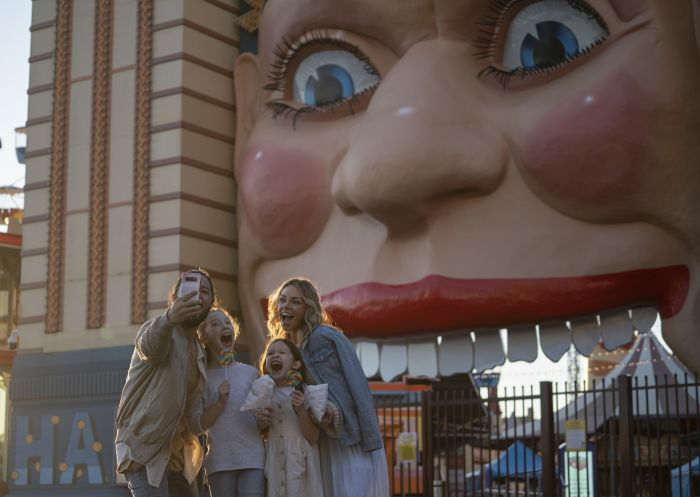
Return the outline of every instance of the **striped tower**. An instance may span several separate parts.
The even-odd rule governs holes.
[[[170,286],[184,269],[200,265],[211,272],[217,292],[227,306],[237,310],[235,199],[233,171],[235,113],[232,69],[238,51],[237,0],[34,0],[32,19],[24,227],[23,231],[19,352],[13,367],[10,394],[13,405],[9,461],[10,495],[129,495],[123,483],[115,476],[113,450],[114,416],[136,331],[144,320],[163,311]]]

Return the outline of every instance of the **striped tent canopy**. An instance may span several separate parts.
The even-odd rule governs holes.
[[[555,425],[562,434],[567,420],[585,419],[588,433],[594,432],[609,419],[619,415],[619,408],[617,388],[617,378],[623,374],[632,377],[633,395],[632,393],[634,417],[679,416],[697,416],[699,408],[700,388],[694,375],[674,356],[667,351],[653,333],[639,333],[627,354],[620,362],[605,378],[591,383],[573,399],[562,406],[561,402],[565,395],[555,395]],[[533,423],[526,423],[522,426],[509,428],[503,434],[506,438],[518,436],[540,436],[540,420]]]
[[[617,399],[617,390],[610,390],[613,385],[617,386],[617,378],[623,375],[632,377],[632,396],[633,412],[635,417],[677,416],[695,416],[698,412],[698,395],[700,389],[693,374],[674,356],[669,354],[653,333],[639,333],[628,353],[612,371],[602,380],[589,385],[589,390],[581,393],[578,397],[561,408],[556,414],[555,421],[563,431],[566,419],[585,419],[589,432],[594,431],[608,419],[619,415],[620,409]]]
[[[669,353],[652,332],[639,334],[626,356],[603,380],[606,387],[620,376],[625,375],[632,377],[632,385],[637,391],[633,394],[634,414],[639,416],[674,415],[683,415],[696,414],[698,410],[698,388],[693,387],[687,388],[682,385],[696,384],[696,378],[677,358]],[[603,382],[596,382],[597,387],[603,387]],[[615,415],[619,414],[619,408],[615,408]]]

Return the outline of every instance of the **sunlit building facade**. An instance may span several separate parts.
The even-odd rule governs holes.
[[[231,309],[237,311],[235,193],[233,174],[234,129],[233,64],[238,51],[238,31],[233,21],[239,9],[235,0],[37,0],[32,3],[29,103],[27,127],[25,207],[21,253],[21,300],[18,324],[19,345],[9,385],[12,408],[10,442],[6,467],[10,495],[126,496],[128,491],[115,472],[113,449],[115,410],[124,381],[136,331],[146,319],[164,311],[169,289],[184,269],[201,265],[211,272],[217,292]],[[0,345],[11,328],[3,313],[16,303],[16,294],[4,289],[11,276],[0,272]],[[11,257],[0,246],[0,270]],[[245,337],[237,347],[245,351]]]

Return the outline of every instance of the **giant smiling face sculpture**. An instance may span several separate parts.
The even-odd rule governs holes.
[[[630,339],[632,328],[648,329],[659,311],[665,338],[688,367],[700,369],[700,292],[700,199],[700,0],[395,0],[268,0],[259,28],[259,54],[242,54],[235,65],[238,114],[236,177],[239,185],[239,279],[244,318],[254,351],[260,351],[265,332],[263,308],[266,296],[286,277],[303,273],[319,285],[327,310],[350,337],[366,337],[384,347],[364,346],[366,373],[391,378],[408,366],[411,373],[443,374],[492,366],[504,360],[496,329],[507,328],[509,358],[532,360],[538,341],[549,358],[558,359],[573,341],[580,351],[588,354],[601,334],[610,349]]]

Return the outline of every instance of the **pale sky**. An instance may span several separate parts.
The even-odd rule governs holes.
[[[27,94],[29,71],[30,38],[31,10],[32,4],[31,0],[0,0],[0,71],[0,137],[2,144],[0,151],[0,186],[24,186],[24,166],[18,163],[15,151],[15,128],[25,125],[27,118]],[[16,205],[8,195],[0,195],[0,207],[10,207]],[[19,196],[15,201],[22,206],[24,200]]]

